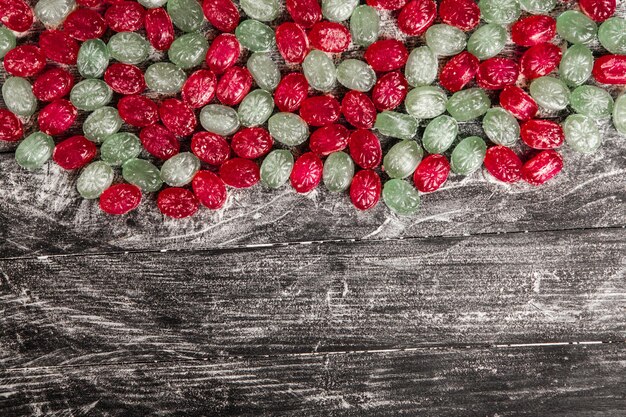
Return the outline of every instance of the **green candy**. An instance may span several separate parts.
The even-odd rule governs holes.
[[[448,150],[458,135],[458,122],[452,117],[445,115],[441,115],[430,121],[424,131],[422,138],[422,145],[427,152],[433,154],[441,154]]]
[[[481,16],[483,20],[489,23],[494,23],[503,25],[513,23],[520,17],[521,11],[518,0],[480,0],[478,4],[481,12]]]
[[[570,46],[563,55],[559,67],[559,76],[564,82],[570,86],[579,86],[588,80],[592,72],[594,60],[593,55],[590,49],[584,45],[580,44]]]
[[[241,125],[248,127],[257,126],[264,124],[272,114],[274,107],[274,102],[272,94],[264,90],[258,89],[249,93],[241,102],[238,109],[238,114]]]
[[[468,89],[459,91],[453,94],[449,99],[446,106],[448,113],[458,121],[461,122],[468,121],[479,117],[486,113],[491,106],[491,102],[484,90],[477,88],[470,88]]]
[[[118,166],[123,164],[130,159],[135,158],[141,153],[142,145],[138,137],[132,133],[126,132],[118,132],[106,138],[100,148],[100,156],[103,161],[113,166]]]
[[[483,162],[486,152],[487,147],[483,139],[476,136],[471,136],[464,139],[456,145],[451,155],[451,168],[453,172],[463,175],[468,175],[474,172],[480,168]]]
[[[337,79],[337,71],[331,58],[324,52],[317,50],[312,50],[307,55],[302,65],[303,72],[311,87],[322,92],[327,92],[333,89],[335,82]]]
[[[154,8],[158,8],[164,6],[167,2],[167,0],[138,0],[139,3],[143,6],[150,9]]]
[[[431,49],[427,46],[423,46],[413,49],[409,55],[405,68],[405,74],[408,84],[414,87],[429,85],[435,81],[438,71],[438,62],[437,58]]]
[[[6,108],[17,116],[29,117],[36,111],[37,105],[37,100],[32,91],[32,86],[27,79],[19,77],[8,77],[2,86],[2,95]]]
[[[466,46],[466,34],[456,27],[445,24],[436,24],[430,27],[429,27],[425,34],[426,44],[436,55],[447,56],[455,55],[463,51]]]
[[[191,182],[195,174],[200,170],[201,164],[199,159],[193,154],[189,152],[183,152],[173,156],[164,162],[161,168],[161,179],[167,184],[174,187],[181,187]]]
[[[573,10],[569,10],[560,14],[557,18],[557,22],[556,26],[558,35],[565,40],[574,44],[589,43],[594,39],[598,31],[597,24],[592,20],[581,12]]]
[[[327,189],[332,192],[341,192],[347,190],[350,186],[355,170],[354,163],[349,155],[344,152],[334,152],[329,155],[324,163],[323,172],[323,182]]]
[[[243,10],[250,18],[265,22],[271,21],[275,19],[279,16],[281,6],[278,0],[240,0],[240,5]]]
[[[399,179],[393,179],[386,182],[383,188],[382,195],[383,200],[390,209],[397,214],[402,215],[410,215],[414,214],[418,211],[420,204],[420,199],[418,191],[407,181]]]
[[[390,178],[405,178],[411,175],[417,167],[423,156],[423,150],[415,140],[404,140],[397,143],[389,149],[383,160],[383,167],[385,171]]]
[[[292,153],[287,150],[273,150],[266,156],[261,165],[260,170],[260,179],[263,184],[268,187],[274,189],[278,188],[285,184],[289,179],[294,163],[294,159]]]
[[[350,18],[350,27],[352,42],[356,45],[366,47],[375,42],[378,38],[380,30],[380,17],[376,9],[367,5],[361,5],[355,8]]]
[[[76,4],[74,0],[40,0],[35,4],[34,11],[35,15],[41,22],[43,24],[48,27],[55,27],[60,25],[74,8],[75,8]]]
[[[564,82],[556,78],[549,76],[543,76],[532,81],[529,88],[530,95],[540,106],[548,110],[556,111],[565,109],[569,103],[570,99],[570,91]]]
[[[623,135],[626,135],[626,94],[622,94],[616,99],[615,104],[613,111],[612,117],[613,123],[617,131]]]
[[[77,180],[76,185],[77,190],[82,197],[86,199],[96,199],[112,184],[114,177],[114,171],[109,165],[102,161],[95,161],[84,168]]]
[[[108,47],[101,39],[89,39],[82,44],[79,50],[77,60],[77,68],[79,73],[85,78],[98,78],[102,77],[109,64],[110,56]]]
[[[614,107],[614,101],[610,94],[605,90],[596,86],[584,85],[573,90],[570,97],[570,105],[577,113],[585,115],[595,119],[610,117]]]
[[[199,116],[200,122],[204,129],[208,131],[219,135],[226,136],[232,135],[239,129],[240,125],[239,117],[236,110],[230,107],[217,104],[211,104],[202,108]]]
[[[516,143],[520,135],[520,127],[516,118],[509,112],[503,108],[495,107],[488,110],[482,120],[482,126],[486,135],[493,143],[510,147]]]
[[[72,89],[70,93],[70,100],[75,107],[81,110],[92,111],[104,106],[111,101],[113,93],[111,89],[104,81],[97,79],[86,79],[76,84]]]
[[[160,170],[155,165],[148,161],[136,158],[133,158],[126,161],[122,166],[122,175],[125,181],[138,187],[145,192],[153,192],[161,189],[163,182],[160,175]]]
[[[189,69],[198,66],[204,61],[208,48],[208,42],[203,34],[195,32],[192,32],[181,36],[175,39],[168,51],[168,56],[171,62],[183,69]]]
[[[371,90],[376,82],[376,75],[374,71],[366,62],[355,59],[346,59],[337,66],[337,79],[340,84],[349,89],[364,92]]]
[[[383,111],[377,115],[376,121],[374,126],[382,135],[403,139],[411,139],[415,137],[417,133],[418,123],[414,117],[410,115],[392,111]]]
[[[83,124],[83,132],[86,138],[96,143],[101,143],[109,136],[117,133],[123,124],[123,121],[119,115],[118,110],[113,107],[104,106],[94,111],[88,116]]]
[[[55,145],[53,139],[48,135],[41,132],[34,132],[20,142],[15,151],[15,161],[22,167],[32,171],[40,168],[51,158]]]
[[[626,19],[619,17],[612,17],[603,22],[598,29],[598,37],[601,44],[604,48],[613,54],[619,54],[621,55],[626,54]]]
[[[481,61],[498,55],[505,47],[507,40],[507,32],[505,28],[498,24],[490,23],[479,27],[469,38],[467,45],[467,50]]]
[[[0,26],[0,59],[2,58],[11,50],[16,47],[16,38],[12,31],[3,26]]]
[[[521,9],[529,13],[534,14],[547,14],[556,7],[557,0],[518,0],[520,5]]]
[[[602,143],[602,137],[595,123],[589,116],[578,114],[568,116],[562,126],[565,138],[565,140],[571,148],[580,153],[589,154],[595,153]]]
[[[248,19],[239,24],[235,31],[235,35],[242,46],[254,52],[266,52],[271,50],[275,44],[275,39],[273,29],[267,25],[256,20]]]
[[[144,76],[147,87],[152,91],[163,94],[174,94],[180,92],[186,80],[186,74],[182,69],[171,63],[159,62],[151,65],[147,68]]]
[[[405,99],[405,106],[408,113],[417,119],[432,119],[442,114],[446,111],[447,95],[441,88],[433,86],[424,86],[415,88],[408,93]]]
[[[167,3],[167,11],[174,26],[184,32],[190,32],[199,31],[203,26],[205,19],[203,11],[199,1],[195,0],[169,0]]]
[[[338,22],[342,22],[348,20],[351,16],[356,8],[359,4],[359,0],[322,0],[322,13],[325,18],[330,21]]]
[[[140,64],[148,59],[151,49],[149,42],[142,36],[134,32],[119,32],[110,37],[108,44],[108,48],[110,56],[118,61],[128,64]]]
[[[277,65],[268,53],[254,53],[247,59],[247,67],[259,88],[272,92],[279,84],[281,77],[280,71]]]
[[[272,137],[278,141],[288,146],[296,146],[306,141],[309,135],[309,131],[307,123],[299,116],[293,113],[281,112],[273,115],[268,122],[268,129]]]

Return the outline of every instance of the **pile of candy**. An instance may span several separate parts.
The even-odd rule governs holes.
[[[227,198],[227,187],[246,188],[261,182],[265,187],[278,188],[289,182],[298,193],[308,193],[322,182],[331,193],[348,191],[353,204],[362,211],[376,206],[381,196],[392,212],[407,215],[418,211],[421,193],[436,191],[447,179],[450,171],[467,176],[482,167],[495,179],[509,184],[521,180],[539,186],[560,172],[564,163],[556,150],[566,142],[574,150],[585,154],[595,152],[603,140],[596,121],[612,117],[616,130],[626,135],[626,94],[615,100],[602,84],[626,84],[626,18],[614,17],[616,0],[582,0],[557,7],[569,9],[554,17],[555,0],[365,0],[271,0],[138,0],[40,0],[32,7],[24,0],[0,0],[0,53],[7,75],[1,88],[6,109],[0,109],[0,141],[20,141],[15,153],[18,165],[30,170],[41,168],[50,158],[67,171],[82,169],[76,184],[81,197],[99,200],[102,211],[121,215],[139,206],[143,193],[158,192],[157,204],[162,213],[175,219],[193,215],[201,204],[211,209],[221,209]],[[480,120],[489,145],[480,136],[459,137],[459,123]],[[555,115],[568,107],[574,111],[561,122],[536,116]],[[381,22],[394,27],[398,37],[381,36]],[[515,58],[500,56],[511,40]],[[383,158],[380,137],[393,141]],[[588,46],[598,42],[601,53],[595,58]],[[68,135],[82,119],[82,135]],[[120,166],[122,181],[113,181]],[[407,44],[421,45],[409,50]]]

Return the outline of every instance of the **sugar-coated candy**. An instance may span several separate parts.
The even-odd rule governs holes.
[[[199,207],[199,203],[195,195],[188,189],[177,187],[169,187],[171,188],[166,188],[159,192],[157,199],[157,206],[162,213],[167,216],[172,218],[179,219],[189,217],[195,214]]]
[[[131,158],[122,164],[122,175],[125,181],[138,187],[144,192],[154,192],[161,189],[163,182],[161,178],[159,168],[147,160],[136,158]]]
[[[81,172],[77,180],[76,186],[77,190],[82,197],[86,199],[95,199],[101,196],[104,191],[110,187],[114,179],[114,172],[110,165],[102,161],[95,161],[85,167]]]
[[[166,160],[161,167],[161,177],[164,182],[169,185],[175,187],[183,186],[191,182],[194,176],[200,169],[200,161],[194,154],[187,152],[181,152]]]
[[[418,191],[407,181],[400,179],[391,179],[385,183],[382,192],[382,198],[388,208],[397,214],[402,215],[411,215],[417,212],[420,206],[420,199]]]
[[[424,157],[416,169],[413,176],[413,180],[416,187],[420,192],[433,192],[439,189],[447,180],[450,170],[450,164],[445,156],[438,154],[434,154]]]
[[[353,43],[360,46],[367,47],[376,41],[379,35],[380,29],[380,17],[377,11],[373,7],[366,5],[360,5],[355,8],[350,18],[350,29]]]
[[[123,183],[112,185],[103,191],[100,197],[99,204],[102,211],[112,215],[123,215],[137,208],[141,202],[142,196],[141,190],[138,187],[131,184]]]
[[[450,165],[453,172],[463,175],[469,175],[479,169],[483,162],[487,150],[485,142],[482,138],[475,136],[471,136],[465,138],[458,143],[452,152]]]
[[[276,149],[270,152],[264,159],[260,169],[260,181],[266,186],[270,188],[278,188],[285,184],[289,179],[294,163],[294,159],[292,153],[287,150]]]
[[[36,170],[40,168],[51,158],[54,147],[54,142],[52,137],[41,132],[33,132],[22,141],[19,144],[15,151],[15,161],[22,167],[29,170]]]
[[[602,145],[602,136],[594,120],[587,116],[580,114],[574,114],[567,117],[562,126],[566,143],[573,149],[578,152],[586,154],[591,154],[597,151],[597,149]]]
[[[225,184],[234,188],[249,188],[259,182],[260,178],[260,170],[258,166],[255,162],[248,159],[240,158],[232,158],[220,165],[219,170],[219,176],[221,177]]]
[[[298,157],[295,162],[290,177],[290,181],[293,188],[299,193],[308,193],[317,187],[322,180],[323,170],[323,163],[321,159],[312,152],[307,152]]]
[[[118,132],[106,138],[100,148],[100,156],[103,161],[113,166],[118,166],[122,165],[129,160],[138,157],[142,149],[141,142],[137,136],[128,132]]]
[[[367,210],[376,206],[380,199],[381,191],[381,181],[379,175],[374,171],[368,169],[364,169],[356,173],[350,186],[350,199],[355,207],[360,210]]]
[[[422,137],[422,145],[427,152],[431,154],[441,154],[448,150],[456,139],[458,134],[458,122],[453,118],[447,115],[440,115],[432,120],[427,124]]]
[[[349,188],[355,172],[354,163],[349,155],[344,152],[338,151],[329,154],[324,163],[323,172],[323,181],[326,188],[331,192],[343,192]]]
[[[216,210],[223,207],[227,198],[227,192],[226,187],[222,179],[214,173],[210,171],[203,170],[198,172],[197,172],[192,181],[192,189],[199,202],[206,207],[212,210]]]
[[[509,183],[513,183],[519,181],[521,177],[522,162],[515,152],[506,146],[498,145],[487,149],[484,160],[484,164],[486,169],[492,177],[502,182]]]
[[[423,156],[423,151],[418,143],[413,140],[402,140],[391,147],[387,152],[383,160],[383,169],[390,178],[405,178],[413,174]]]
[[[377,115],[376,121],[374,126],[380,133],[384,135],[401,139],[413,139],[417,133],[418,123],[416,119],[413,116],[393,111],[383,111]]]

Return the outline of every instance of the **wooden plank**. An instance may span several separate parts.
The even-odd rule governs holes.
[[[482,346],[500,343],[626,339],[626,231],[621,230],[537,233],[344,244],[300,245],[262,249],[72,256],[58,256],[41,259],[1,261],[0,367],[124,362],[136,357],[143,361],[185,359],[219,355],[294,353],[435,346]]]

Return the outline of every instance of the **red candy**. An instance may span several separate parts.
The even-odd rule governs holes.
[[[159,119],[158,108],[157,104],[145,96],[133,95],[129,96],[126,96],[120,99],[117,106],[120,117],[127,123],[133,126],[140,127],[148,126],[156,123]]]
[[[14,114],[9,111],[5,109],[0,109],[0,141],[6,141],[10,142],[17,141],[22,139],[23,133],[23,128],[22,123]]]
[[[346,51],[351,41],[351,36],[349,31],[346,27],[339,23],[326,21],[322,21],[314,24],[307,35],[313,48],[331,53],[340,53]]]
[[[523,121],[528,120],[534,117],[538,110],[538,105],[530,95],[520,88],[516,86],[506,86],[500,94],[500,105],[512,114],[518,119]]]
[[[411,36],[420,36],[432,25],[436,17],[437,11],[435,2],[432,0],[412,0],[404,6],[398,16],[397,23],[400,30],[404,33]]]
[[[277,47],[281,55],[286,62],[299,64],[303,62],[309,50],[309,39],[303,28],[298,24],[291,22],[285,22],[278,26],[275,31],[275,35]]]
[[[235,188],[247,188],[256,184],[260,179],[260,171],[258,165],[254,162],[248,159],[238,158],[233,158],[220,165],[219,174],[225,184]]]
[[[111,88],[115,92],[126,95],[140,94],[146,87],[143,72],[137,67],[133,65],[121,63],[112,63],[106,70],[104,74],[104,80]]]
[[[137,186],[130,184],[123,183],[113,185],[106,189],[100,197],[99,205],[101,210],[112,215],[123,215],[137,208],[141,201],[142,195],[141,191]]]
[[[276,105],[281,112],[294,112],[299,109],[302,103],[307,98],[309,86],[308,82],[303,74],[299,73],[291,73],[282,78],[274,92],[274,101]]]
[[[212,42],[207,52],[206,58],[206,62],[210,69],[217,74],[221,74],[236,63],[239,58],[241,51],[241,47],[234,34],[219,34]]]
[[[344,126],[337,124],[332,124],[318,129],[311,134],[309,141],[309,146],[312,152],[313,152],[319,156],[326,156],[332,153],[343,150],[347,147],[350,135],[350,131]]]
[[[217,29],[222,32],[233,32],[236,28],[238,26],[240,17],[239,12],[232,0],[204,0],[202,4],[202,8],[205,16],[210,23]]]
[[[199,205],[198,200],[192,192],[186,189],[177,187],[170,187],[160,191],[157,200],[157,205],[162,214],[177,219],[189,217],[196,213]]]
[[[25,32],[31,27],[34,21],[34,18],[32,10],[28,4],[23,0],[0,0],[0,22],[10,29],[17,32]]]
[[[225,105],[230,106],[234,106],[240,103],[250,90],[253,82],[253,78],[247,69],[241,67],[235,66],[226,70],[218,82],[216,89],[217,98]]]
[[[60,142],[55,146],[52,157],[57,164],[64,169],[71,170],[81,168],[91,161],[96,156],[97,150],[96,145],[83,136],[73,136]]]
[[[341,105],[341,111],[348,123],[357,128],[365,129],[369,129],[373,127],[376,119],[376,109],[374,104],[366,94],[358,91],[351,90],[344,95]]]
[[[442,21],[447,24],[458,28],[464,31],[469,31],[475,28],[478,24],[480,20],[480,10],[476,2],[472,0],[442,0],[439,5],[439,15]]]
[[[38,77],[33,84],[32,91],[36,98],[40,101],[50,101],[67,96],[70,92],[74,84],[74,80],[71,74],[67,70],[60,68],[53,68],[38,76]]]
[[[41,71],[44,67],[46,62],[46,58],[38,47],[31,45],[20,45],[9,51],[4,58],[4,67],[7,72],[12,75],[22,77],[30,77],[35,75]]]
[[[542,43],[529,48],[523,55],[520,62],[521,73],[527,78],[532,79],[546,75],[556,69],[560,62],[562,54],[561,49],[556,45],[549,43]]]
[[[355,163],[362,168],[367,169],[378,167],[380,165],[382,158],[382,151],[380,142],[377,136],[370,131],[365,129],[360,129],[355,131],[350,135],[349,142],[349,147],[350,155]]]
[[[554,177],[563,169],[563,160],[559,153],[553,150],[544,150],[536,155],[522,166],[521,175],[523,180],[533,185],[541,185]]]
[[[64,31],[70,36],[77,40],[82,41],[89,40],[87,39],[101,38],[107,27],[103,18],[95,10],[83,8],[78,8],[69,14],[64,22],[63,27]]]
[[[62,31],[54,30],[48,30],[41,33],[39,37],[39,45],[44,55],[49,59],[58,63],[69,65],[75,65],[77,61],[79,46],[77,42]]]
[[[517,182],[521,177],[521,173],[522,163],[520,159],[511,149],[504,146],[495,146],[488,149],[485,156],[484,163],[486,169],[493,177],[500,181],[508,183]]]
[[[451,92],[456,92],[462,89],[473,79],[478,71],[479,65],[479,61],[475,56],[468,52],[464,51],[450,59],[443,68],[440,73],[439,78],[440,84],[445,88]]]
[[[403,8],[406,4],[408,0],[366,0],[366,3],[371,6],[379,9],[388,10],[397,10]]]
[[[307,98],[303,101],[300,107],[300,115],[307,124],[311,126],[325,126],[333,123],[339,119],[341,111],[341,105],[334,97],[327,95],[320,95]]]
[[[398,40],[394,39],[388,39],[386,40],[380,40],[375,42],[367,48],[364,57],[367,62],[375,71],[386,72],[402,68],[406,64],[408,57],[408,52],[404,44]]]
[[[350,197],[353,204],[358,210],[367,210],[374,207],[379,202],[381,191],[381,180],[377,173],[371,170],[364,170],[357,172],[352,181],[350,188]]]
[[[593,76],[597,82],[605,84],[611,84],[622,85],[626,84],[626,55],[606,55],[601,57],[600,57],[595,60],[592,72]]]
[[[261,127],[253,127],[249,128],[244,128],[238,131],[233,137],[231,144],[232,149],[237,156],[247,159],[257,159],[267,154],[272,148],[274,142],[268,131]]]
[[[511,35],[513,42],[518,45],[528,47],[547,42],[553,39],[556,33],[556,23],[555,19],[549,16],[541,15],[531,15],[517,21],[511,28]]]
[[[174,134],[158,123],[153,125],[143,128],[139,134],[140,140],[144,148],[152,155],[162,160],[166,160],[179,153],[180,147],[180,143]]]
[[[162,122],[168,130],[178,136],[186,136],[192,134],[197,125],[197,120],[194,111],[186,104],[180,100],[171,98],[163,101],[159,106],[159,115]]]
[[[501,89],[508,85],[513,85],[517,81],[519,74],[518,64],[514,60],[505,58],[490,58],[480,63],[476,77],[478,85],[484,89],[497,90]]]
[[[174,41],[174,28],[168,13],[162,8],[153,8],[155,9],[150,9],[145,12],[144,23],[147,39],[154,48],[160,51],[166,51]]]
[[[323,170],[323,162],[314,152],[307,152],[296,159],[290,177],[290,181],[293,188],[299,193],[308,193],[317,187],[321,181]]]
[[[372,91],[372,101],[377,109],[381,111],[394,109],[400,105],[404,100],[408,91],[408,84],[405,77],[402,73],[396,71],[385,74],[378,79]]]
[[[191,150],[200,160],[214,166],[219,166],[228,160],[230,156],[230,146],[225,138],[217,134],[203,131],[193,134],[191,142]]]
[[[38,115],[38,124],[41,131],[49,135],[58,135],[68,130],[73,124],[78,114],[78,111],[70,101],[63,99],[57,99],[49,104],[40,111]]]
[[[144,24],[144,19],[145,9],[140,4],[135,1],[117,1],[110,6],[105,13],[104,17],[107,24],[114,32],[122,32],[126,31],[131,32],[136,31],[142,28]]]
[[[602,22],[606,20],[611,17],[615,13],[616,7],[616,0],[579,0],[578,3],[581,10],[584,13],[588,16],[593,20],[597,22]]]
[[[286,0],[286,7],[294,22],[299,24],[306,28],[310,28],[317,22],[321,20],[322,16],[321,8],[317,0]]]
[[[216,210],[224,206],[227,198],[227,192],[226,187],[222,179],[212,172],[203,170],[196,173],[192,181],[192,188],[194,193],[200,202],[209,209]]]
[[[422,159],[414,173],[413,178],[414,183],[417,189],[422,192],[432,192],[438,190],[447,180],[450,170],[450,164],[445,156],[438,154],[432,154]]]
[[[209,70],[200,69],[191,74],[187,79],[182,87],[181,96],[186,103],[193,108],[200,108],[210,103],[215,96],[216,86],[217,82],[215,74]]]
[[[549,120],[533,119],[524,123],[521,127],[521,138],[529,147],[542,150],[547,149],[553,149],[561,146],[564,141],[564,133],[561,127],[558,123]]]

